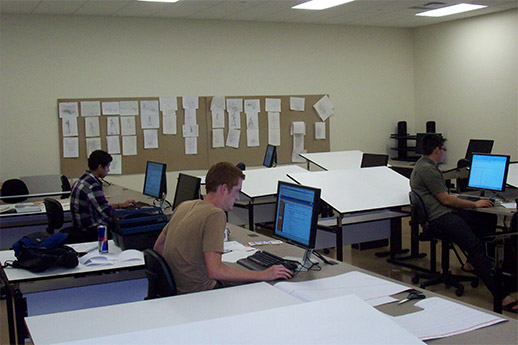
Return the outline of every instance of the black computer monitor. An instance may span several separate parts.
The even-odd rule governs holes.
[[[388,155],[380,154],[363,153],[360,167],[362,168],[371,167],[383,166],[387,166],[389,157]]]
[[[200,187],[201,179],[197,177],[179,173],[178,178],[173,206],[173,210],[181,203],[184,201],[191,200],[200,199]]]
[[[276,146],[270,145],[268,143],[265,153],[263,164],[266,167],[271,167],[277,164],[277,159]]]
[[[478,154],[474,153],[471,161],[468,182],[468,187],[481,190],[481,195],[483,196],[485,190],[496,191],[500,192],[504,191],[508,172],[510,156],[506,155]]]
[[[274,236],[282,239],[286,241],[305,248],[306,250],[301,262],[303,268],[309,268],[312,264],[309,259],[315,246],[317,230],[317,224],[321,191],[319,189],[295,184],[279,181],[278,185],[275,217]]]
[[[475,139],[470,139],[466,153],[465,159],[470,160],[473,154],[476,153],[490,154],[491,153],[494,142],[493,140]]]
[[[143,192],[143,194],[153,197],[162,201],[164,200],[167,192],[166,171],[166,164],[148,161],[146,167],[146,171]]]
[[[416,154],[421,155],[423,155],[424,154],[423,149],[423,141],[425,136],[428,135],[433,135],[442,136],[442,134],[440,133],[417,133],[416,136],[416,146],[415,150]]]

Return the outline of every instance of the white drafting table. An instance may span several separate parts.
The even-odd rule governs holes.
[[[299,154],[302,158],[306,159],[307,163],[307,169],[309,170],[310,162],[325,170],[336,170],[352,168],[360,168],[363,154],[363,152],[358,150],[349,150],[347,151],[321,152],[317,153],[303,153]]]
[[[139,331],[234,315],[303,303],[300,299],[286,293],[266,283],[262,282],[233,287],[151,300],[122,304],[110,306],[37,316],[27,317],[26,321],[32,340],[34,344],[45,344],[87,339],[97,336],[104,336],[122,334],[131,331]],[[229,324],[226,331],[233,332],[233,325]],[[162,340],[171,343],[172,338]],[[54,328],[52,332],[48,331],[50,327]],[[251,340],[254,334],[250,334]],[[243,339],[244,344],[248,341]]]
[[[233,207],[246,208],[248,212],[248,219],[249,229],[253,229],[255,223],[254,212],[254,208],[257,207],[256,201],[261,198],[265,198],[275,196],[277,193],[277,189],[278,181],[292,182],[292,180],[286,176],[290,173],[297,173],[306,172],[307,170],[297,165],[287,165],[268,168],[253,169],[244,171],[245,177],[242,186],[241,193],[244,198],[243,202],[237,202]]]
[[[321,189],[321,199],[331,206],[339,215],[336,223],[337,229],[342,229],[343,219],[346,214],[399,207],[410,204],[408,194],[410,190],[409,180],[405,177],[387,167],[364,168],[324,171],[289,174],[288,176],[298,183]],[[342,231],[336,231],[337,249],[337,259],[342,261]],[[394,220],[399,219],[406,214],[390,212],[385,216]],[[391,235],[391,252],[400,248],[392,248],[393,240]]]

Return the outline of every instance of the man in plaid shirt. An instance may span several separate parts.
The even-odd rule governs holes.
[[[106,177],[109,171],[111,162],[114,159],[107,152],[100,150],[93,151],[88,159],[88,169],[75,184],[72,190],[70,204],[73,224],[75,231],[73,237],[78,237],[77,240],[86,241],[93,241],[97,240],[97,225],[104,225],[111,226],[113,221],[113,212],[115,208],[127,208],[135,205],[135,200],[128,200],[123,203],[114,204],[110,205],[105,197],[100,179]]]

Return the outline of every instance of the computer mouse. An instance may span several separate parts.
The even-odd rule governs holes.
[[[298,265],[296,263],[290,262],[283,262],[282,265],[286,268],[292,271],[293,272],[297,269]]]

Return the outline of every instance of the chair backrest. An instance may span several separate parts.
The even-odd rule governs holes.
[[[168,264],[162,256],[152,249],[144,249],[145,272],[148,282],[148,296],[144,299],[152,299],[176,295],[177,291],[175,281]]]
[[[63,225],[64,221],[64,214],[63,209],[61,203],[54,199],[50,198],[45,198],[44,201],[46,212],[48,223],[47,231],[49,234],[53,234],[55,230],[61,229]]]
[[[71,191],[71,187],[70,183],[68,179],[65,175],[61,175],[61,188],[63,192],[67,191]],[[62,194],[62,195],[61,199],[65,199],[69,197],[70,195],[70,193],[66,193],[68,194]]]
[[[411,208],[411,215],[412,219],[418,222],[422,226],[425,231],[428,230],[428,214],[423,201],[421,197],[414,191],[410,191],[409,196]]]
[[[363,153],[360,167],[363,168],[367,167],[386,166],[388,163],[389,156],[384,154],[379,154]]]
[[[21,179],[10,179],[3,182],[1,189],[1,197],[12,196],[14,197],[10,198],[1,199],[7,203],[18,203],[27,200],[27,197],[19,197],[19,195],[28,195],[29,193],[27,186]]]

